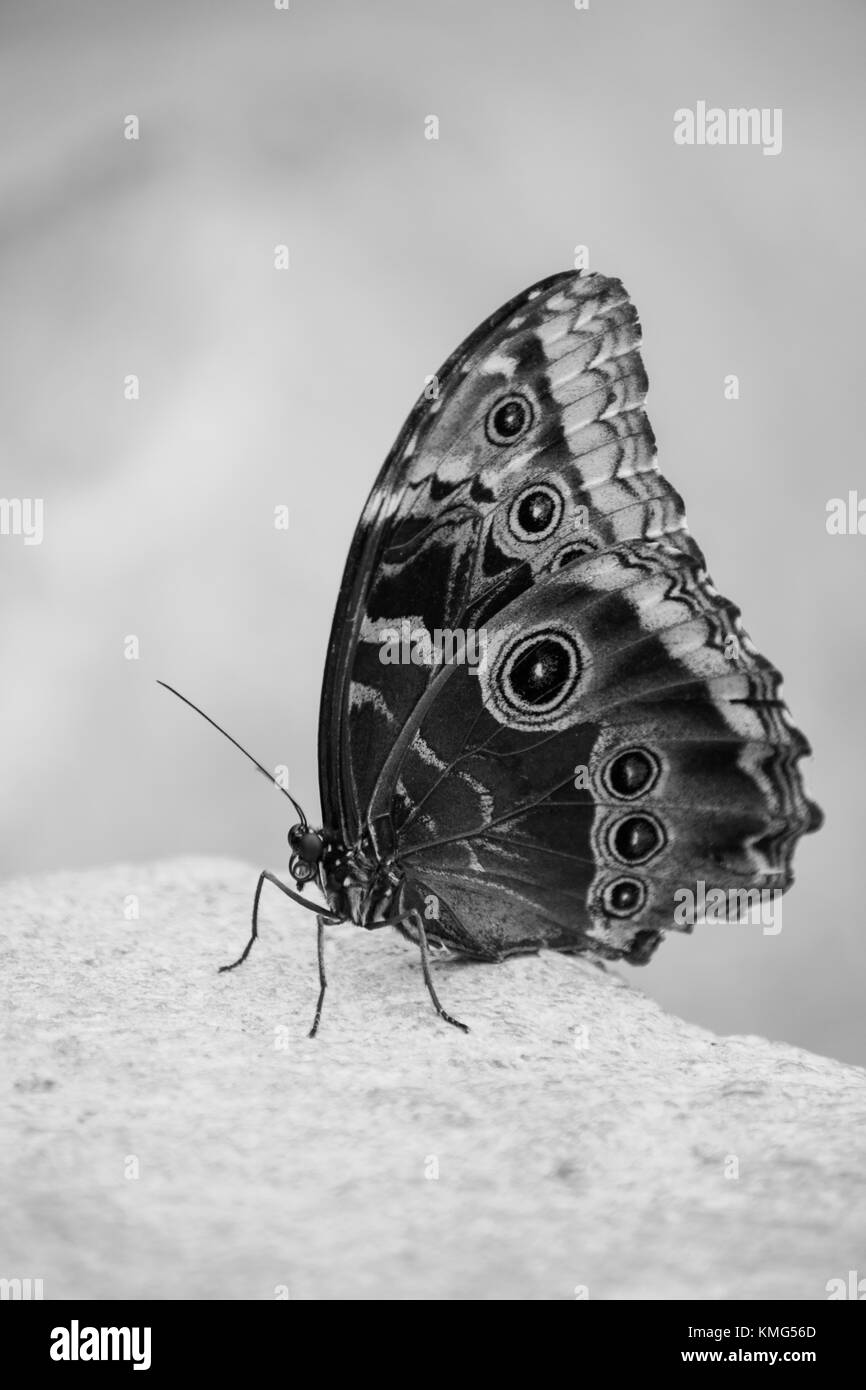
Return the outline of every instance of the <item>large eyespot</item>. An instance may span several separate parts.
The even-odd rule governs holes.
[[[577,644],[571,636],[561,631],[550,629],[532,633],[512,646],[496,678],[501,695],[510,708],[523,715],[546,715],[560,707],[574,691],[580,679],[583,664]]]
[[[621,878],[610,883],[603,889],[602,900],[605,911],[614,917],[627,918],[636,915],[642,908],[646,900],[646,885],[638,879]]]
[[[549,484],[536,483],[521,493],[512,501],[508,516],[508,523],[511,534],[520,541],[533,543],[544,540],[555,531],[562,517],[564,506],[562,497],[558,490]]]
[[[665,843],[665,836],[660,824],[653,818],[644,814],[625,817],[614,824],[608,836],[608,844],[613,854],[623,862],[631,864],[643,863],[659,851]]]
[[[485,422],[485,432],[488,440],[495,445],[502,446],[512,445],[525,435],[531,427],[534,417],[532,405],[524,395],[515,393],[502,398],[489,410]]]
[[[637,747],[621,751],[607,764],[602,773],[602,777],[605,787],[611,794],[620,799],[629,800],[647,794],[656,783],[660,774],[660,766],[656,757],[648,749]]]

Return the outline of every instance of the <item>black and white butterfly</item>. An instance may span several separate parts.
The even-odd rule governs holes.
[[[637,314],[620,281],[597,274],[560,273],[506,303],[451,356],[408,417],[371,492],[352,543],[336,608],[323,683],[319,731],[322,829],[313,830],[303,812],[288,835],[295,886],[316,883],[328,906],[318,910],[320,991],[312,1034],[318,1028],[325,988],[323,933],[327,923],[349,921],[369,929],[391,924],[418,943],[429,995],[445,1019],[430,976],[429,944],[486,961],[545,947],[644,964],[674,920],[675,891],[701,880],[707,888],[787,890],[796,841],[821,823],[821,811],[805,797],[797,762],[809,749],[779,695],[781,676],[751,644],[735,606],[716,591],[686,524],[682,499],[657,470],[654,437],[643,407],[647,388]],[[448,659],[418,634],[483,637],[480,660]],[[239,965],[256,937],[259,900],[265,880],[312,907],[266,871],[255,889],[251,937]]]

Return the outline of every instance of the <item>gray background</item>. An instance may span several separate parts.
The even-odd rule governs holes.
[[[760,1033],[864,1062],[861,831],[864,649],[860,613],[866,538],[826,535],[826,501],[864,484],[859,409],[862,322],[863,130],[860,94],[866,14],[859,3],[593,3],[585,14],[568,3],[337,3],[139,4],[115,3],[27,4],[4,10],[0,70],[3,369],[0,373],[3,495],[45,498],[45,543],[0,537],[3,769],[0,785],[0,846],[6,875],[206,851],[282,865],[288,808],[217,736],[153,684],[160,675],[201,703],[269,765],[288,763],[296,795],[315,814],[317,701],[331,614],[351,531],[382,458],[425,379],[476,322],[534,279],[571,265],[575,243],[590,246],[592,268],[622,277],[640,309],[661,467],[680,491],[718,587],[741,604],[753,640],[783,669],[792,713],[815,747],[807,784],[829,818],[823,831],[802,844],[779,938],[731,925],[671,937],[648,969],[628,975],[670,1009],[716,1030]],[[783,108],[783,152],[775,159],[754,148],[677,148],[672,139],[674,109],[707,103]],[[291,271],[273,270],[274,244],[290,245]],[[291,506],[290,531],[274,531],[273,507]],[[126,374],[141,376],[141,400],[123,400]],[[723,399],[726,373],[740,375],[741,400]],[[129,112],[142,122],[139,142],[122,138]],[[124,660],[123,640],[137,633],[142,659]],[[423,138],[428,113],[442,122],[438,143]]]

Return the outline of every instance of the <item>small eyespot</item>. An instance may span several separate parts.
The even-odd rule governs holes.
[[[632,864],[645,862],[660,850],[665,842],[664,833],[656,820],[645,815],[635,815],[626,817],[617,823],[610,834],[608,843],[615,856],[625,863]]]
[[[519,494],[511,504],[508,520],[510,533],[520,541],[533,542],[544,540],[555,531],[562,517],[564,506],[562,498],[557,489],[548,484],[536,484]]]
[[[559,570],[573,563],[595,554],[595,549],[590,543],[568,547],[555,556],[552,566],[552,570]]]
[[[533,410],[528,398],[519,394],[512,394],[498,401],[488,412],[485,423],[485,433],[490,442],[499,446],[512,445],[527,433],[533,422]]]
[[[603,893],[603,906],[610,915],[623,918],[634,916],[644,905],[646,898],[646,887],[640,880],[623,878],[614,881],[606,886]]]
[[[657,759],[649,750],[638,747],[624,750],[619,753],[608,763],[603,772],[603,781],[608,791],[619,799],[629,800],[647,794],[656,783],[660,774],[660,767]]]

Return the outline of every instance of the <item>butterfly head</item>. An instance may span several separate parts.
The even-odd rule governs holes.
[[[294,826],[288,831],[288,842],[292,852],[290,863],[290,872],[299,885],[310,881],[316,876],[318,864],[324,854],[324,842],[322,836],[310,828],[308,824],[302,823]]]

